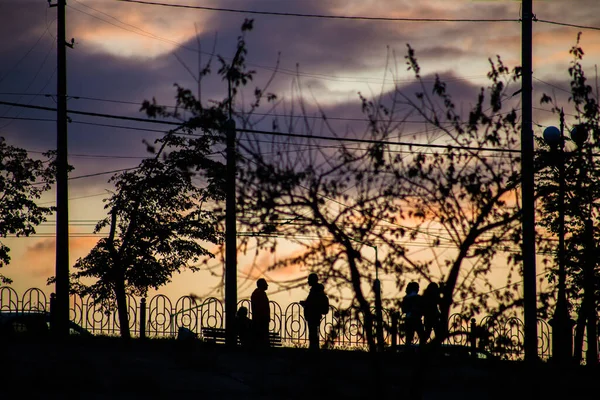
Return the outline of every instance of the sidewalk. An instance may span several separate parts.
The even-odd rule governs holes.
[[[363,352],[326,351],[311,355],[306,349],[277,348],[261,354],[215,345],[169,341],[144,343],[134,340],[128,346],[116,340],[96,343],[73,342],[65,344],[23,342],[3,344],[1,377],[3,384],[3,392],[14,388],[18,398],[141,399],[161,398],[230,399],[310,399],[315,398],[342,399],[443,399],[478,400],[491,399],[582,398],[576,392],[586,393],[584,384],[577,388],[574,383],[584,378],[580,373],[543,374],[516,364],[430,363],[426,365],[399,359],[396,354],[371,354]],[[554,389],[550,385],[562,386],[565,392],[559,396],[560,390]]]

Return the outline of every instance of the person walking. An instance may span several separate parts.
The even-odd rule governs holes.
[[[422,319],[422,298],[419,292],[419,284],[415,281],[411,281],[407,286],[405,292],[406,293],[402,301],[401,309],[405,315],[405,345],[412,345],[415,333],[417,334],[420,344],[424,344],[424,331]]]
[[[324,286],[319,281],[317,273],[311,273],[308,277],[308,285],[311,287],[309,293],[306,299],[300,302],[300,303],[304,309],[304,316],[308,326],[309,340],[309,349],[314,351],[319,350],[320,346],[319,342],[320,338],[319,331],[320,323],[323,315],[327,314],[329,307],[329,301],[327,296],[324,291]]]
[[[433,330],[435,340],[439,341],[441,338],[440,321],[441,323],[441,313],[439,307],[441,300],[439,285],[435,282],[431,282],[424,291],[422,295],[423,314],[424,332],[423,337],[425,341],[429,340]]]
[[[252,320],[252,324],[254,336],[254,345],[258,348],[265,348],[270,346],[269,335],[270,311],[269,300],[266,291],[268,289],[268,285],[264,277],[257,280],[256,287],[251,296]]]

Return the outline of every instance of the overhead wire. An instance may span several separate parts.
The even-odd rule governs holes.
[[[43,68],[51,52],[56,44],[52,42],[42,61],[39,66],[34,75],[27,85],[24,91],[26,92],[36,80]],[[28,104],[31,104],[35,99],[35,97],[45,90],[45,89],[55,74],[57,69],[55,68],[51,75],[48,78],[43,86],[36,95],[30,99]],[[12,120],[1,126],[0,125],[0,130],[4,129],[12,124]],[[12,108],[11,105],[1,116],[5,118]],[[15,117],[19,117],[23,110],[20,110]],[[21,99],[19,98],[17,101]]]
[[[26,53],[8,72],[12,71],[21,61],[27,57],[34,48],[47,33],[53,40],[49,49],[34,76],[30,81],[25,90],[26,92],[36,79],[47,60],[50,53],[56,44],[56,38],[50,31],[50,24],[58,19],[56,17],[49,25],[48,20],[48,8],[45,8],[45,22],[46,28],[32,47]],[[52,73],[48,78],[43,86],[31,99],[28,104],[31,104],[35,97],[45,90],[45,89],[53,77],[57,70],[56,66]],[[0,130],[4,129],[13,123],[13,121],[20,117],[21,113],[20,111],[9,122],[0,127]],[[11,107],[1,116],[4,117],[13,108]],[[8,74],[8,73],[0,79],[0,83]],[[17,101],[21,99],[20,96]]]
[[[38,44],[45,35],[47,31],[45,29],[35,42],[25,53],[22,57],[17,60],[18,61],[11,66],[4,74],[0,75],[0,83],[11,73],[12,73],[14,69],[18,67],[21,62],[29,55]]]
[[[409,22],[482,22],[486,23],[493,22],[518,22],[521,20],[512,18],[480,19],[458,18],[416,18],[394,17],[347,16],[343,15],[310,14],[304,13],[261,11],[212,7],[180,4],[155,2],[136,0],[116,0],[121,2],[164,7],[191,9],[210,11],[265,15],[292,17],[314,18],[325,19],[335,19],[358,20],[374,21]]]
[[[88,8],[106,16],[124,25],[137,30],[128,29],[113,23],[97,16],[70,6],[69,7],[77,11],[109,24],[133,33],[177,46],[179,48],[213,57],[217,57],[217,54],[203,51],[188,46],[182,43],[166,38],[160,36],[131,24],[124,22],[117,18],[105,12],[96,9],[76,0],[76,2]],[[326,74],[297,71],[297,69],[289,69],[280,67],[267,66],[249,62],[248,66],[293,76],[302,76],[317,79],[337,82],[358,83],[381,83],[385,81],[383,78],[363,77],[339,76]],[[463,77],[449,78],[448,81],[467,81],[471,78],[480,77],[483,75],[476,75],[468,77]],[[412,82],[416,79],[396,79],[397,82]],[[222,59],[231,60],[228,56]],[[424,81],[430,81],[425,78]]]
[[[511,153],[520,153],[519,149],[503,149],[480,147],[447,145],[423,143],[401,142],[388,141],[364,139],[345,137],[336,137],[317,135],[299,134],[258,130],[254,129],[236,128],[236,132],[242,132],[278,136],[302,138],[317,140],[326,140],[348,142],[371,144],[380,144],[396,146],[421,147],[428,148],[436,148],[449,150],[454,149]],[[181,126],[182,122],[160,120],[121,116],[110,114],[71,110],[67,110],[67,113],[89,116],[125,120],[132,121]],[[47,111],[56,111],[56,109],[51,107],[36,106],[10,102],[0,101],[0,105],[10,105]]]
[[[300,13],[250,10],[201,6],[171,3],[167,3],[137,0],[118,0],[116,1],[127,3],[174,8],[194,9],[208,11],[250,14],[308,18],[331,19],[359,20],[380,22],[384,21],[397,22],[457,22],[480,23],[505,22],[521,22],[521,19],[509,18],[434,18],[386,17],[356,16]],[[585,25],[568,23],[538,18],[534,17],[533,21],[543,23],[589,30],[596,30],[600,31],[600,27]]]
[[[396,120],[384,119],[386,120],[363,118],[339,117],[323,115],[290,115],[275,113],[263,113],[253,112],[251,115],[280,117],[285,118],[294,118],[342,121],[355,122],[365,122],[369,123],[376,122],[389,122],[413,124],[428,124],[427,120]],[[96,101],[100,101],[119,104],[130,104],[139,106],[140,102],[135,102],[122,100],[108,99],[80,96],[70,96],[71,99],[80,99]],[[0,95],[13,95],[17,96],[28,95],[35,95],[33,94],[8,92],[0,93]],[[427,132],[425,131],[417,131],[403,134],[404,136],[417,134]],[[457,123],[449,121],[447,122],[440,122],[441,125],[453,125]],[[175,108],[175,106],[159,105],[160,107]],[[53,97],[53,94],[45,94],[46,97]],[[466,125],[470,122],[461,122],[460,125]],[[126,128],[121,126],[113,126],[119,128]],[[86,122],[77,121],[77,123],[84,123]],[[155,130],[158,132],[164,132],[160,130]],[[434,130],[426,130],[430,132]],[[502,113],[497,114],[502,116]],[[110,126],[108,125],[100,125],[103,126]],[[519,109],[515,109],[517,112]],[[508,114],[509,112],[504,113]]]
[[[549,21],[541,20],[537,20],[540,22],[553,23],[559,25],[569,26],[582,28],[589,29],[596,29],[600,30],[600,28],[588,27],[578,25],[559,23]],[[306,17],[331,18],[347,18],[345,17],[319,16],[315,15],[296,15]],[[218,10],[215,9],[215,11],[219,11],[242,12],[247,12],[249,11],[224,9]],[[144,3],[148,4],[149,2],[136,1],[128,0],[122,0],[122,1],[134,3]],[[295,15],[285,13],[286,15],[293,16]],[[348,19],[356,19],[358,18],[352,17]],[[104,172],[106,173],[110,173],[115,171]],[[81,178],[79,177],[74,177],[73,179]],[[146,119],[142,122],[148,122]],[[466,22],[468,20],[460,20]],[[419,20],[417,19],[413,19],[414,21]],[[476,21],[479,22],[485,22],[483,21]],[[449,21],[448,19],[443,21]],[[444,146],[445,149],[448,146]],[[196,8],[201,8],[199,7],[193,7]],[[88,175],[91,176],[96,176],[94,175]],[[276,13],[277,15],[280,13]]]
[[[592,30],[600,31],[600,27],[584,25],[567,23],[549,20],[535,18],[534,22],[537,22],[549,24],[561,26],[577,28],[579,29]]]

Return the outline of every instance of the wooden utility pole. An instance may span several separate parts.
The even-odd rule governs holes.
[[[534,181],[534,145],[532,125],[532,25],[533,16],[532,0],[523,0],[522,5],[522,119],[521,145],[522,203],[522,227],[523,241],[522,245],[523,267],[524,325],[524,349],[526,361],[537,361],[537,311],[535,236],[535,207],[534,200],[535,196]]]
[[[237,345],[237,338],[235,326],[235,318],[237,310],[237,244],[236,221],[236,193],[235,189],[236,179],[235,142],[236,136],[236,127],[234,119],[228,119],[226,127],[226,156],[227,160],[226,169],[226,238],[225,295],[226,343],[229,347]]]
[[[56,245],[55,284],[56,298],[53,311],[54,333],[59,337],[68,337],[69,331],[69,243],[68,220],[68,182],[67,115],[67,85],[66,62],[66,49],[68,45],[66,41],[66,0],[57,0],[57,4],[50,4],[50,7],[57,7],[57,144],[56,167],[56,199],[57,203],[56,216]]]

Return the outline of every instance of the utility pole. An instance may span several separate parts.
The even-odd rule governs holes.
[[[521,145],[522,159],[521,165],[522,181],[522,226],[523,242],[522,246],[523,266],[524,325],[524,349],[526,361],[537,361],[537,305],[536,282],[535,227],[535,207],[534,200],[535,196],[534,181],[534,146],[532,124],[532,25],[533,16],[532,0],[523,0],[522,5],[522,119]]]
[[[234,348],[237,344],[236,324],[237,300],[237,241],[236,218],[236,150],[235,146],[236,138],[236,125],[233,116],[233,104],[232,81],[235,75],[233,70],[237,67],[237,62],[241,54],[242,47],[238,47],[235,55],[230,65],[227,73],[228,89],[228,119],[225,124],[226,142],[226,219],[225,245],[226,247],[225,256],[225,315],[226,345]]]
[[[68,191],[67,104],[66,46],[72,47],[72,42],[69,46],[66,41],[66,0],[57,0],[57,4],[48,3],[50,7],[57,7],[57,121],[56,198],[57,203],[56,218],[56,254],[55,275],[56,281],[55,285],[56,297],[53,313],[53,331],[58,337],[67,338],[69,333],[69,243],[68,220]]]
[[[234,119],[228,119],[226,126],[226,156],[227,160],[226,169],[226,240],[225,293],[226,345],[231,346],[237,345],[237,337],[235,327],[235,319],[237,308],[237,252],[236,217],[236,200],[235,195],[236,171],[235,148],[236,128]]]

